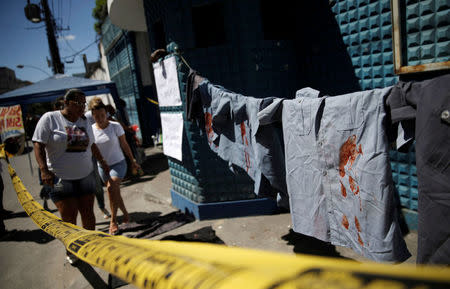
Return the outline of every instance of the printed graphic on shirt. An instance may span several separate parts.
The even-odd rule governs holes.
[[[67,145],[66,152],[85,152],[89,144],[89,137],[84,127],[79,127],[75,126],[71,127],[66,125],[65,129],[67,134]]]

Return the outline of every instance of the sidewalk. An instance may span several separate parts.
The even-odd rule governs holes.
[[[74,267],[64,261],[65,254],[63,246],[58,240],[54,240],[40,230],[23,212],[12,189],[10,179],[5,170],[2,174],[5,185],[4,202],[5,208],[16,212],[4,222],[9,233],[7,237],[0,240],[0,281],[3,288],[107,288],[108,273],[85,264]],[[153,237],[154,240],[164,239],[214,242],[232,246],[266,250],[291,254],[298,253],[347,258],[362,261],[367,260],[349,249],[341,247],[336,247],[309,237],[294,233],[291,229],[291,219],[288,213],[273,215],[199,221],[194,221]],[[171,181],[166,159],[160,147],[145,150],[147,159],[143,166],[146,174],[137,180],[124,181],[122,188],[122,195],[134,225],[121,227],[125,236],[135,235],[138,229],[150,230],[155,234],[155,228],[163,231],[169,228],[161,225],[176,224],[174,216],[177,210],[171,206],[170,190]],[[40,187],[37,183],[37,171],[33,151],[31,157],[35,171],[35,177],[31,177],[27,154],[18,157],[11,162],[32,195],[38,200]],[[417,250],[417,233],[411,232],[406,237],[407,245],[413,256],[406,261],[414,264]],[[95,210],[97,221],[97,230],[107,230],[109,224],[95,204]],[[50,209],[55,210],[55,205],[50,202]],[[120,288],[135,288],[131,284]]]

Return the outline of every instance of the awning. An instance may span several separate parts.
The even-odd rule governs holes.
[[[0,95],[0,106],[9,106],[17,104],[28,104],[38,102],[47,102],[52,101],[59,97],[64,95],[67,90],[73,88],[77,88],[83,91],[88,96],[109,93],[112,95],[115,103],[117,103],[118,97],[117,90],[114,82],[102,80],[95,80],[65,75],[61,74],[58,74],[28,86],[23,87]]]

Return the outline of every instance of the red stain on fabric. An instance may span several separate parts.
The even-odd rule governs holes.
[[[357,138],[356,135],[351,135],[345,142],[341,147],[339,155],[339,174],[342,179],[346,176],[346,165],[347,167],[347,171],[350,171],[358,155],[363,154],[363,152],[361,144],[357,145],[356,142]],[[361,198],[359,194],[360,192],[360,188],[355,180],[355,173],[352,173],[352,175],[348,174],[349,176],[349,183],[350,189],[354,195],[358,195],[359,199],[360,207],[360,211],[362,211],[362,203]],[[341,192],[343,185],[341,181]]]
[[[360,211],[362,211],[362,203],[361,196],[358,196],[359,199]],[[359,186],[358,188],[358,193],[359,191]]]
[[[356,189],[356,185],[354,180],[350,175],[349,177],[349,183],[351,191],[354,193]]]
[[[349,226],[349,223],[347,218],[346,215],[343,215],[342,222],[341,222],[344,227],[348,230]]]
[[[213,137],[214,136],[214,132],[212,126],[212,116],[210,113],[206,112],[205,115],[205,128],[207,135],[208,142],[211,146]]]
[[[243,121],[240,125],[241,131],[241,135],[243,143],[247,146],[249,145],[248,140],[246,134],[246,130],[244,122]]]
[[[244,157],[246,165],[246,171],[248,172],[249,169],[251,164],[250,161],[250,156],[247,150],[247,148],[249,145],[248,138],[246,134],[246,131],[245,124],[243,121],[240,125],[242,141],[244,145]]]
[[[360,191],[359,187],[355,181],[350,175],[349,177],[349,182],[351,191],[355,194],[353,195],[357,195]]]
[[[361,229],[359,221],[357,217],[355,215],[355,225],[359,233],[360,231],[361,233]]]
[[[345,177],[345,166],[349,163],[351,169],[351,167],[359,154],[362,154],[362,149],[360,144],[357,150],[356,139],[356,135],[351,135],[347,140],[341,147],[340,149],[339,160],[339,173],[341,177]]]
[[[363,242],[359,233],[357,234],[358,236],[358,241],[362,247],[363,245],[364,247],[364,242]]]
[[[351,176],[349,176],[349,180],[350,188],[354,195],[359,195],[360,189],[360,188],[355,181]],[[361,198],[362,197],[358,196],[360,205],[360,211],[362,211],[362,203]]]
[[[249,169],[250,167],[250,158],[247,152],[245,152],[246,169],[246,171],[247,173]]]
[[[345,188],[341,181],[340,182],[341,188],[341,192],[343,197],[347,197],[346,189]]]

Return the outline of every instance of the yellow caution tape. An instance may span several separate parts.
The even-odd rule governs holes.
[[[145,98],[150,102],[154,104],[158,105],[160,104],[156,101],[147,97]]]
[[[41,229],[63,242],[67,249],[85,262],[103,269],[140,288],[176,288],[180,289],[233,288],[241,289],[254,288],[279,289],[296,288],[330,288],[401,289],[450,288],[450,269],[440,267],[404,265],[392,265],[372,263],[358,263],[354,261],[304,255],[292,255],[200,243],[194,243],[132,239],[121,236],[111,236],[102,232],[87,230],[65,222],[53,214],[45,210],[28,192],[13,168],[8,163],[8,169],[19,200],[26,212]]]

